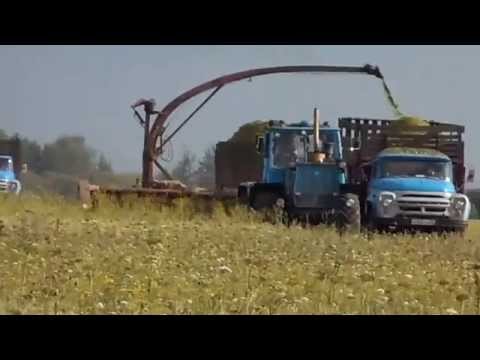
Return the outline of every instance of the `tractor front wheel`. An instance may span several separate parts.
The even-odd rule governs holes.
[[[336,213],[336,226],[338,230],[341,234],[346,233],[356,233],[360,232],[361,224],[361,217],[360,202],[358,196],[354,194],[345,194],[340,196],[338,206]]]
[[[285,202],[283,198],[280,194],[270,191],[261,190],[253,192],[251,200],[251,207],[256,211],[260,212],[264,214],[264,219],[269,222],[276,223],[280,222],[281,223],[285,221],[285,213],[284,208]]]

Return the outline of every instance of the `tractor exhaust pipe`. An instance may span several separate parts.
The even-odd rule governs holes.
[[[321,152],[320,147],[320,121],[319,110],[316,108],[314,108],[314,125],[313,123],[314,128],[313,141],[314,141],[313,148],[313,152],[309,153],[309,162],[314,163],[323,163],[323,162],[325,158],[325,154]]]
[[[314,134],[314,152],[319,152],[320,150],[320,133],[319,135],[320,127],[320,119],[319,112],[318,108],[314,108]]]

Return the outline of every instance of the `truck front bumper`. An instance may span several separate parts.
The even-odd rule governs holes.
[[[468,226],[468,222],[463,220],[445,217],[433,216],[413,217],[397,216],[392,218],[375,218],[374,222],[377,226],[385,229],[394,228],[400,230],[409,230],[432,231],[465,231]]]
[[[18,180],[13,180],[15,181],[1,181],[0,184],[0,193],[11,193],[16,194],[20,193],[21,189],[22,189],[21,184]],[[13,183],[13,187],[12,185]]]

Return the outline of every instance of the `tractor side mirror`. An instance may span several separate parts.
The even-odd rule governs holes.
[[[468,172],[467,181],[469,183],[473,183],[474,181],[475,175],[475,171],[474,169],[470,169]]]
[[[257,135],[256,138],[256,149],[257,153],[262,154],[263,154],[264,150],[264,141],[265,141],[263,136]]]

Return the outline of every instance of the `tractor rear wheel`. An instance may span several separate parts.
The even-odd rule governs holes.
[[[336,225],[338,230],[341,234],[346,233],[356,233],[360,232],[361,224],[361,218],[360,203],[359,199],[357,195],[348,193],[340,196],[339,200],[339,204],[336,213]]]

